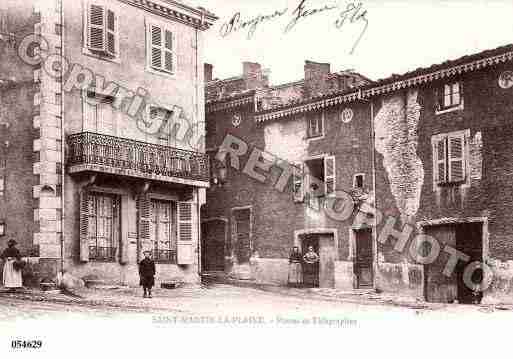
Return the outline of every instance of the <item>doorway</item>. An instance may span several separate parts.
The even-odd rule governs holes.
[[[354,267],[354,272],[356,280],[355,285],[357,289],[364,288],[373,288],[373,263],[372,230],[373,229],[367,228],[354,230],[355,246]]]
[[[225,271],[225,249],[226,227],[226,222],[220,219],[206,221],[202,223],[202,272],[206,272]]]
[[[335,284],[335,279],[334,275],[335,269],[335,257],[336,251],[333,233],[317,233],[313,234],[306,234],[301,236],[301,251],[303,255],[307,252],[310,245],[319,257],[319,261],[315,264],[311,265],[307,265],[303,262],[303,282],[305,287],[316,288],[334,288]]]
[[[459,260],[453,272],[449,277],[444,273],[444,269],[447,263],[448,257],[440,254],[433,263],[424,266],[424,296],[428,302],[450,303],[475,304],[480,303],[482,296],[482,292],[475,292],[465,284],[463,277],[466,266],[470,263],[476,261],[483,262],[483,244],[482,240],[483,230],[483,225],[481,222],[461,223],[433,226],[427,227],[425,232],[437,240],[442,248],[446,245],[466,254],[470,260],[466,262]],[[482,271],[479,269],[474,272],[471,282],[479,284],[482,278]]]

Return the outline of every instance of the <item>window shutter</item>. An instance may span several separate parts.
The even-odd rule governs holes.
[[[443,88],[435,88],[434,92],[435,104],[435,111],[439,111],[442,109],[443,101],[443,97],[444,93]]]
[[[435,151],[434,155],[436,168],[436,183],[441,184],[447,182],[447,164],[446,162],[447,150],[446,148],[447,140],[448,139],[444,138],[435,143]]]
[[[465,180],[465,138],[464,134],[454,136],[450,136],[448,139],[449,175],[450,182],[460,182]]]
[[[118,233],[116,238],[120,238],[118,237],[121,236],[120,243],[120,255],[119,259],[121,264],[125,264],[129,263],[129,240],[127,231],[122,231],[126,233]],[[115,223],[116,223],[115,228],[123,229],[123,226],[121,226],[122,218],[122,213],[121,209],[126,208],[128,199],[124,197],[119,198],[118,196],[116,203],[117,205],[116,215],[118,219]]]
[[[117,17],[115,13],[111,10],[107,10],[107,14],[106,41],[106,49],[108,54],[115,57],[116,52],[116,48],[117,36],[116,32],[117,24]]]
[[[151,218],[151,200],[147,194],[143,194],[139,196],[137,203],[138,223],[138,257],[140,261],[144,257],[143,252],[148,249],[151,249],[151,240],[150,236]]]
[[[325,189],[325,195],[329,195],[335,192],[336,179],[335,166],[335,157],[333,156],[328,156],[324,158],[324,167],[325,175],[324,173]]]
[[[88,235],[89,225],[90,203],[90,198],[89,192],[84,188],[80,193],[80,208],[79,210],[80,214],[79,235],[80,245],[79,252],[80,262],[89,262],[89,240]]]
[[[177,264],[184,265],[193,263],[193,236],[194,232],[193,209],[193,202],[178,202],[178,229],[177,252]]]
[[[151,59],[151,67],[158,69],[163,69],[163,60],[162,49],[163,47],[162,30],[160,27],[155,25],[151,25],[150,28],[151,55],[150,53]]]
[[[105,51],[105,8],[102,6],[94,4],[91,4],[89,8],[88,37],[88,45],[91,50],[100,51]]]
[[[302,202],[304,199],[304,188],[303,177],[304,167],[302,163],[298,163],[294,165],[293,174],[293,185],[294,201],[297,202]]]
[[[164,49],[164,70],[170,72],[174,72],[176,66],[175,57],[175,50],[174,52],[175,44],[175,38],[174,33],[168,30],[165,30]]]

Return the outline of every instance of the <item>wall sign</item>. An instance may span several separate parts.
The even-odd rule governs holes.
[[[341,112],[340,117],[341,121],[344,123],[349,123],[353,118],[354,114],[352,109],[350,108],[346,108]]]
[[[238,127],[241,124],[242,118],[240,114],[235,114],[232,119],[232,124],[234,127]]]
[[[505,71],[500,74],[498,81],[499,86],[503,89],[508,89],[512,87],[513,87],[513,71]]]

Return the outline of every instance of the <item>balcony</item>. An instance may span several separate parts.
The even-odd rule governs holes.
[[[171,147],[89,132],[83,132],[68,136],[69,153],[68,158],[68,173],[91,172],[106,173],[159,181],[185,184],[203,187],[209,187],[209,163],[208,156],[202,153],[183,150]]]

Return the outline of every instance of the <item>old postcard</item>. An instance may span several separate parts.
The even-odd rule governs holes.
[[[512,1],[287,0],[0,0],[0,352],[3,357],[90,357],[98,353],[117,356],[208,355],[231,357],[354,355],[363,356],[431,357],[443,348],[445,355],[484,356],[506,353],[508,327],[513,319],[513,34]]]

